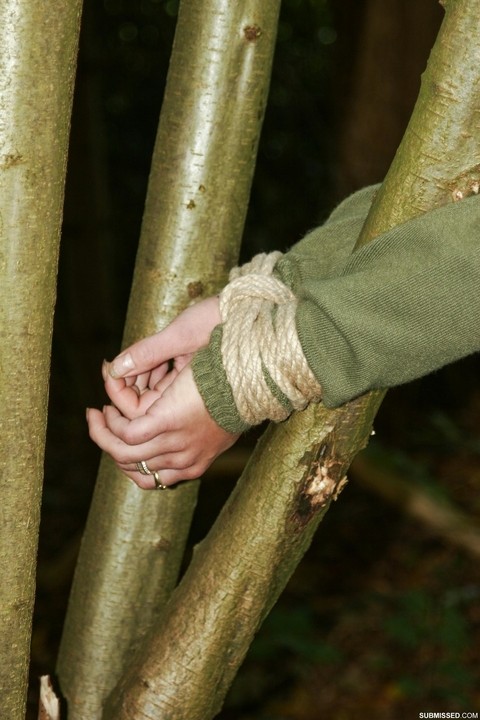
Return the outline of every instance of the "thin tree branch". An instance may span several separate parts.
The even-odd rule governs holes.
[[[444,498],[439,500],[430,493],[419,487],[406,477],[385,467],[375,460],[368,451],[355,456],[348,473],[349,479],[359,486],[379,496],[394,507],[407,514],[424,525],[431,532],[449,543],[462,549],[475,557],[480,557],[480,525],[469,515],[458,508],[450,501]],[[235,448],[219,457],[209,469],[207,475],[212,479],[218,480],[231,477],[235,478],[241,475],[249,459],[250,452],[244,449]]]
[[[370,491],[380,496],[392,505],[419,521],[436,534],[450,543],[463,549],[476,558],[480,557],[480,526],[468,515],[445,500],[440,501],[424,490],[398,474],[381,467],[365,453],[358,456],[353,463],[349,474],[353,481]]]

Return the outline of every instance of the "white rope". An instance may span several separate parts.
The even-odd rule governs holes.
[[[220,309],[223,325],[222,345],[221,350],[223,363],[239,414],[249,425],[257,424],[267,418],[277,421],[285,419],[290,413],[272,393],[265,378],[264,368],[281,391],[290,401],[294,409],[303,409],[310,401],[318,401],[321,397],[321,388],[306,361],[297,334],[295,320],[297,301],[290,289],[271,274],[282,253],[274,253],[256,255],[249,263],[231,271],[229,283],[220,294]]]

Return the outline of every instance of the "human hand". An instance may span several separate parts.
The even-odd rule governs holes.
[[[203,474],[216,457],[234,444],[240,435],[228,433],[215,423],[207,411],[195,384],[191,369],[188,364],[163,391],[149,390],[139,396],[121,381],[108,378],[106,382],[114,405],[106,406],[102,411],[90,409],[86,412],[91,439],[111,456],[121,470],[140,487],[145,489],[155,487],[154,478],[139,472],[138,463],[145,461],[150,471],[159,473],[158,478],[162,485],[168,486],[180,481],[196,478]],[[134,418],[130,419],[121,413],[125,408]],[[139,409],[153,400],[142,414]],[[136,402],[136,408],[131,406]]]
[[[147,389],[155,387],[161,392],[171,383],[197,350],[208,344],[212,330],[221,322],[218,297],[210,297],[188,308],[178,316],[163,330],[132,345],[117,356],[105,370],[114,378],[125,378],[125,383],[140,395]],[[147,397],[136,412],[145,412]],[[125,407],[124,413],[128,416],[129,408]]]
[[[143,460],[151,472],[157,472],[160,483],[167,486],[179,481],[199,477],[217,456],[233,444],[238,439],[238,434],[231,434],[220,428],[210,416],[196,387],[188,361],[195,350],[207,343],[212,329],[219,322],[217,298],[211,298],[187,310],[162,332],[133,345],[103,369],[106,390],[113,404],[104,408],[103,412],[91,408],[86,412],[91,438],[112,457],[122,471],[142,488],[154,488],[154,479],[138,471],[138,464]],[[176,352],[173,369],[169,370],[169,360]],[[123,372],[127,377],[117,377]]]

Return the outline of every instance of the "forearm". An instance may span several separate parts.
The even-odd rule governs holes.
[[[458,203],[452,204],[415,219],[378,238],[369,245],[357,251],[345,261],[337,276],[320,283],[309,278],[298,290],[297,329],[308,363],[322,383],[324,403],[337,406],[371,389],[391,387],[415,379],[480,349],[480,240],[479,235],[480,197],[473,197]]]
[[[331,275],[337,265],[350,255],[360,232],[378,186],[373,186],[359,191],[342,202],[334,211],[324,225],[315,229],[293,247],[285,256],[281,257],[274,270],[274,275],[282,276],[282,280],[288,286],[297,286],[302,284],[312,271],[317,279]],[[242,432],[251,426],[240,414],[225,369],[222,354],[223,326],[219,326],[212,335],[209,346],[197,353],[193,360],[192,365],[197,386],[210,413],[221,426],[231,432]],[[292,411],[292,407],[289,401],[273,382],[269,384],[279,403],[285,407],[285,415]],[[248,264],[240,269],[240,273],[248,273],[249,269]],[[264,417],[268,417],[267,410]]]
[[[325,263],[325,248],[333,245],[329,230],[345,231],[346,223],[358,233],[368,210],[364,202],[360,212],[342,215],[342,205],[324,227],[308,236],[277,263],[274,275],[293,290],[295,296],[296,326],[300,343],[308,365],[321,386],[324,403],[328,405],[339,405],[373,388],[385,388],[411,380],[479,349],[480,345],[479,315],[480,245],[477,241],[480,212],[480,198],[475,197],[438,210],[411,221],[378,238],[368,246],[350,254],[353,243],[351,235],[340,243],[344,253],[329,254]],[[195,377],[207,407],[216,420],[231,431],[242,431],[248,425],[238,412],[222,360],[222,328],[216,331],[209,347],[193,361]],[[373,188],[364,192],[370,203]]]

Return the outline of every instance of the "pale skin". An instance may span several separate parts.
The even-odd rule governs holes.
[[[207,345],[213,328],[221,322],[217,297],[205,300],[187,309],[162,331],[127,348],[110,363],[104,363],[102,370],[106,391],[112,403],[101,410],[87,409],[87,419],[90,436],[99,447],[110,455],[123,473],[143,489],[155,488],[153,477],[138,472],[137,463],[145,461],[150,471],[158,471],[162,485],[170,486],[182,481],[200,477],[217,456],[233,445],[239,436],[225,431],[210,416],[194,382],[190,361],[196,351]]]

